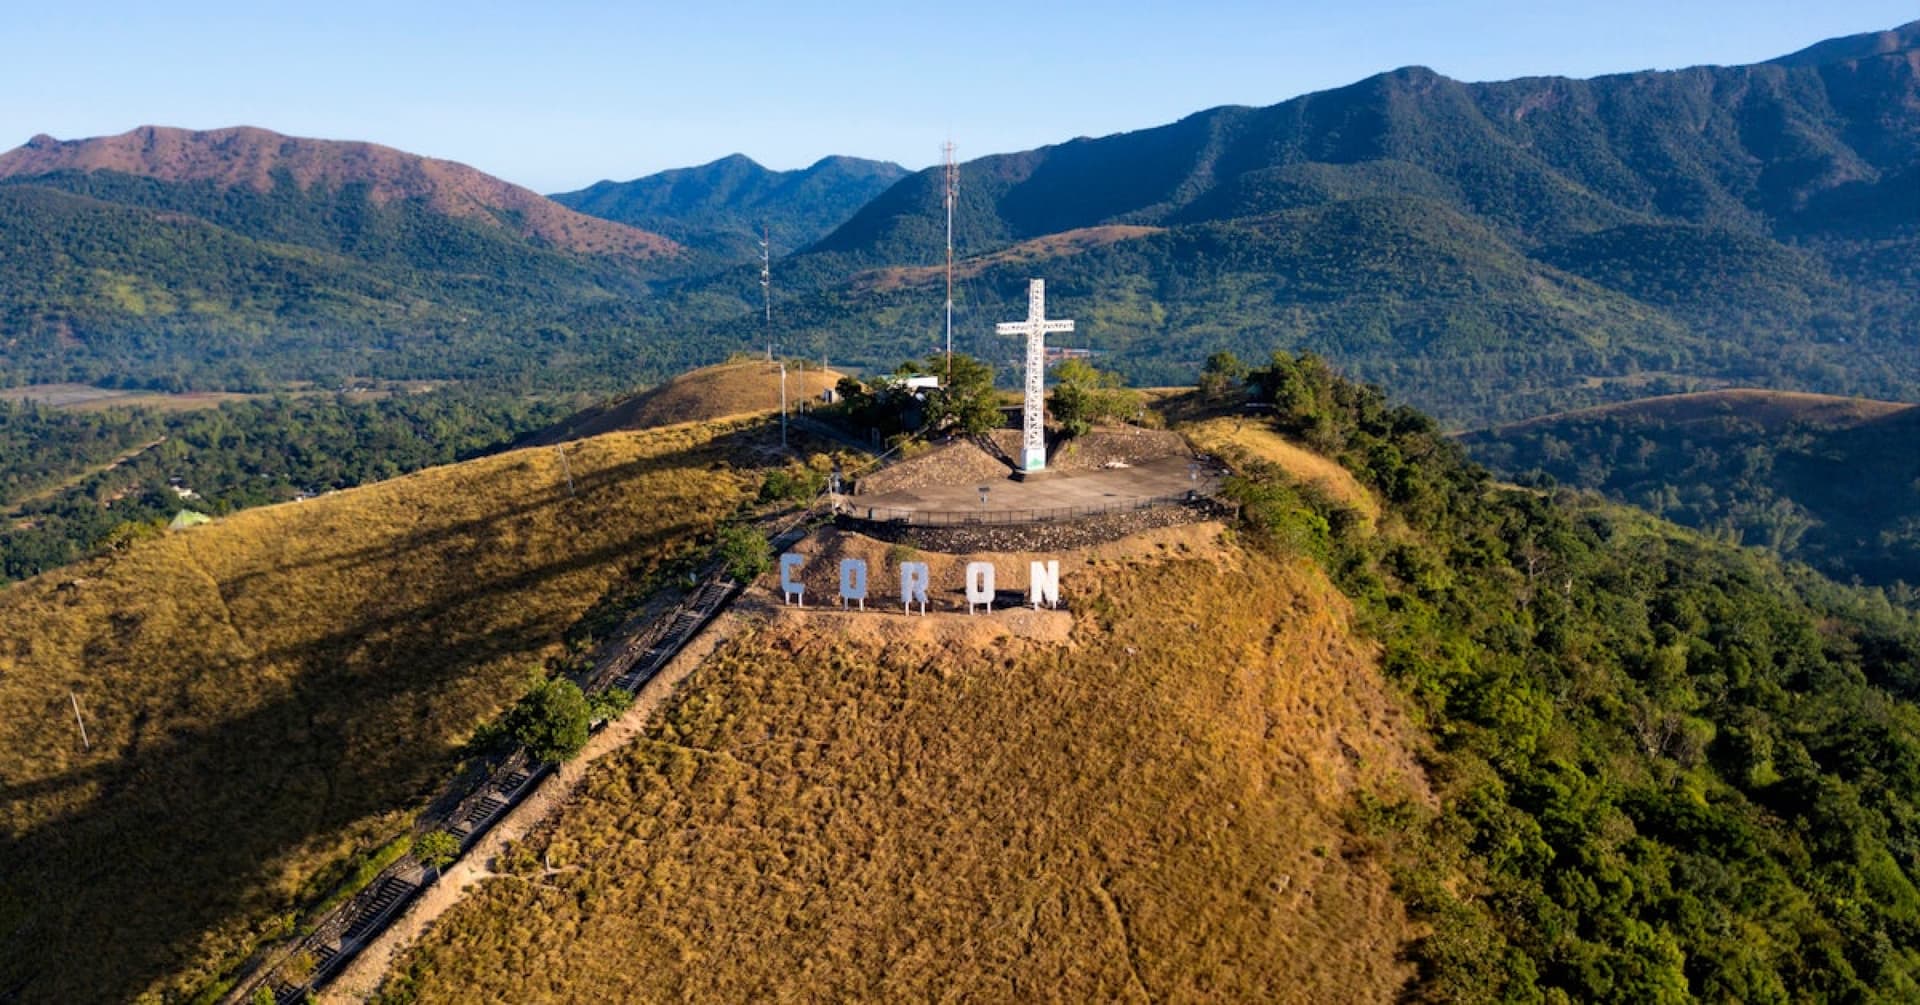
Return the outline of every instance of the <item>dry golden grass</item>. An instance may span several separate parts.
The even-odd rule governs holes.
[[[496,862],[503,874],[482,884],[406,955],[383,992],[387,1001],[576,1001],[1217,1000],[1310,1002],[1389,999],[1411,975],[1396,955],[1411,932],[1384,874],[1348,841],[1339,816],[1357,789],[1425,795],[1372,657],[1350,634],[1345,603],[1315,570],[1171,536],[1075,565],[1064,586],[1076,609],[1070,643],[1042,645],[982,632],[971,644],[851,641],[838,630],[855,614],[780,621],[731,642],[689,679],[643,740],[593,766],[579,794],[548,826]]]
[[[584,410],[528,441],[543,446],[614,431],[652,428],[681,423],[711,421],[778,412],[781,390],[778,366],[761,360],[720,364],[693,370],[645,392]],[[833,388],[844,374],[837,370],[813,368],[802,371],[790,365],[786,382],[790,407],[797,409],[802,398],[817,398],[822,391]]]
[[[1377,522],[1381,512],[1380,502],[1346,468],[1332,460],[1298,445],[1268,427],[1266,423],[1232,418],[1216,418],[1185,427],[1181,430],[1199,449],[1216,454],[1243,453],[1277,465],[1297,479],[1317,484],[1335,499],[1361,513],[1370,525]]]
[[[441,786],[470,732],[516,698],[528,669],[558,651],[563,631],[614,584],[689,545],[745,494],[747,482],[724,463],[741,434],[687,426],[569,444],[570,491],[555,449],[525,450],[430,471],[306,502],[252,510],[0,590],[0,864],[0,1000],[79,1002],[178,996],[232,963],[323,868],[405,830],[410,813]],[[93,748],[82,750],[67,694],[77,692]]]

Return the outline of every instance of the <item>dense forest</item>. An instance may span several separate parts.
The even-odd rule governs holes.
[[[757,260],[762,253],[761,240],[769,240],[772,254],[784,257],[822,237],[908,172],[897,164],[839,156],[824,158],[803,170],[773,171],[737,153],[704,165],[669,170],[624,182],[602,181],[579,191],[553,194],[554,201],[578,211],[666,235],[686,245],[730,261]]]
[[[720,358],[726,353],[670,337],[650,296],[648,277],[624,259],[587,256],[515,239],[501,229],[435,212],[421,202],[374,203],[363,186],[334,191],[302,190],[286,179],[266,193],[202,183],[172,183],[110,172],[64,173],[0,181],[0,284],[10,292],[0,311],[0,383],[19,384],[68,381],[171,390],[187,388],[261,391],[300,381],[336,386],[364,379],[453,379],[505,387],[617,389]]]
[[[1593,490],[1736,544],[1758,545],[1810,565],[1841,582],[1857,580],[1888,588],[1900,603],[1913,605],[1920,569],[1920,409],[1877,403],[1741,391],[1654,400],[1548,417],[1474,433],[1463,440],[1478,460],[1527,484],[1559,484]]]
[[[182,509],[211,515],[348,487],[488,452],[567,413],[563,402],[456,388],[364,400],[348,395],[276,395],[227,404],[212,410],[165,414],[140,409],[70,412],[0,401],[0,506],[8,516],[0,531],[0,582],[27,577],[160,529]]]
[[[1335,375],[1318,357],[1281,354],[1249,379],[1257,398],[1274,403],[1276,427],[1341,460],[1406,522],[1379,532],[1311,486],[1256,466],[1233,484],[1250,529],[1264,545],[1320,561],[1363,613],[1363,627],[1382,644],[1385,671],[1407,691],[1439,746],[1431,769],[1445,802],[1437,814],[1416,805],[1364,805],[1355,818],[1393,859],[1402,896],[1433,929],[1415,948],[1426,998],[1449,1001],[1915,1001],[1920,989],[1920,621],[1876,592],[1849,588],[1622,508],[1571,494],[1499,487],[1426,417]]]

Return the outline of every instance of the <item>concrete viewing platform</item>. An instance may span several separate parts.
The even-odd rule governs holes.
[[[1016,480],[1006,473],[994,478],[974,478],[963,482],[918,485],[912,488],[843,498],[841,512],[853,519],[936,526],[963,524],[995,524],[1061,520],[1137,509],[1215,495],[1222,476],[1217,466],[1191,456],[1152,457],[1127,466],[1081,470],[1061,470],[1043,479]]]

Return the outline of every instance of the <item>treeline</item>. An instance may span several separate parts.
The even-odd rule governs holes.
[[[1841,428],[1806,422],[1773,423],[1731,409],[1721,414],[1676,419],[1657,411],[1628,408],[1559,417],[1474,434],[1465,440],[1477,458],[1509,476],[1536,485],[1564,484],[1592,490],[1733,543],[1765,547],[1844,582],[1856,580],[1888,589],[1899,603],[1914,605],[1920,580],[1920,449],[1915,448],[1920,412],[1901,413]]]
[[[25,406],[0,406],[0,441],[9,474],[5,500],[10,515],[0,531],[0,582],[22,578],[69,563],[134,536],[156,532],[183,509],[212,515],[357,485],[499,449],[517,436],[557,420],[568,408],[559,401],[467,389],[445,389],[363,401],[347,395],[269,397],[226,404],[217,409],[164,415],[137,409],[84,414]],[[49,498],[22,503],[29,492],[109,460],[129,446],[165,438],[110,470],[96,471]]]
[[[1431,930],[1413,949],[1425,998],[1449,1001],[1915,1001],[1920,989],[1920,621],[1871,592],[1847,588],[1626,510],[1564,494],[1500,487],[1428,418],[1338,376],[1318,357],[1281,354],[1246,378],[1253,396],[1274,406],[1274,426],[1346,464],[1400,519],[1377,530],[1311,486],[1257,465],[1231,485],[1257,541],[1320,562],[1358,607],[1361,626],[1381,643],[1384,669],[1403,688],[1438,745],[1431,767],[1442,809],[1372,803],[1355,810],[1355,825],[1390,859],[1402,897]]]

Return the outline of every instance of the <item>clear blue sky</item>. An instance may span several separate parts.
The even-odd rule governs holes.
[[[1477,0],[1463,2],[1201,3],[1189,14],[1178,3],[895,2],[834,4],[705,2],[676,4],[334,2],[8,3],[0,11],[0,150],[43,132],[66,138],[117,133],[145,123],[207,128],[247,123],[297,135],[366,140],[464,162],[546,193],[744,153],[774,168],[794,168],[834,152],[928,165],[951,134],[963,159],[1163,123],[1216,104],[1269,104],[1413,63],[1468,81],[1543,74],[1579,75],[1767,59],[1833,36],[1890,28],[1920,15],[1912,0],[1656,0],[1577,3]]]

